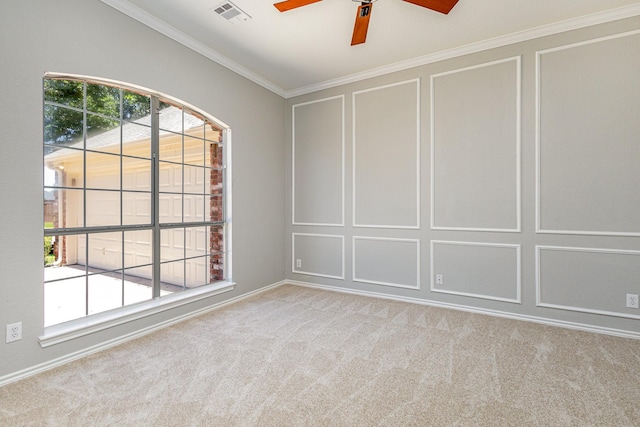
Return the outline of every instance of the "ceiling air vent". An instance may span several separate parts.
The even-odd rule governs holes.
[[[232,23],[237,23],[246,21],[252,18],[230,1],[226,1],[212,8],[217,14],[223,17]]]

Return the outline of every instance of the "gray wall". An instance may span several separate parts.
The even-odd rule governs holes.
[[[285,103],[284,99],[180,45],[96,0],[62,0],[53,2],[28,0],[19,2],[2,2],[0,6],[0,56],[2,60],[2,79],[0,83],[0,120],[2,124],[0,186],[0,323],[3,332],[0,344],[0,377],[56,359],[157,323],[282,280],[284,276],[285,231],[284,226]],[[43,332],[42,209],[42,77],[47,71],[96,76],[132,83],[171,95],[206,111],[229,125],[233,132],[233,279],[238,283],[234,291],[74,340],[42,349],[37,339]],[[8,344],[4,343],[4,324],[23,322],[23,340]]]
[[[639,258],[640,240],[640,84],[640,34],[624,34],[640,30],[640,18],[636,17],[562,33],[434,63],[301,96],[288,100],[288,138],[291,143],[292,129],[321,129],[324,135],[333,135],[332,148],[344,137],[345,150],[314,147],[314,151],[334,155],[333,161],[323,158],[325,170],[313,169],[317,182],[302,181],[290,171],[310,169],[313,157],[293,157],[287,149],[287,211],[292,212],[291,187],[298,194],[314,194],[325,177],[345,176],[343,188],[330,180],[334,194],[345,193],[344,224],[287,224],[287,234],[306,235],[306,245],[317,249],[314,253],[287,242],[287,257],[331,272],[345,268],[344,280],[317,270],[311,276],[286,264],[289,280],[495,312],[640,337],[640,310],[625,307],[627,293],[640,294]],[[327,235],[344,237],[344,250],[319,244]],[[307,115],[292,115],[292,111],[312,101],[324,106]],[[321,212],[338,212],[344,207],[334,198],[326,198]],[[296,197],[296,210],[305,211],[301,199]],[[310,138],[311,144],[323,144],[322,140]],[[345,98],[344,107],[334,100]],[[307,257],[322,257],[322,263]]]

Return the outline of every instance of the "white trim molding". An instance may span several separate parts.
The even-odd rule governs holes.
[[[430,152],[431,172],[430,217],[430,227],[433,230],[450,231],[466,231],[499,232],[517,233],[521,232],[521,141],[522,128],[521,123],[522,97],[522,63],[521,55],[515,56],[461,68],[451,70],[431,75],[430,78]],[[435,82],[436,78],[453,74],[489,67],[500,64],[512,62],[513,60],[516,64],[516,122],[515,126],[516,130],[514,142],[516,146],[515,164],[516,164],[515,174],[516,198],[516,224],[515,228],[493,228],[471,227],[436,226],[435,221],[435,192],[436,188],[435,171],[435,164],[436,160],[435,155],[435,109],[436,105],[435,94]]]
[[[318,226],[341,227],[345,226],[345,184],[346,186],[345,176],[345,94],[305,102],[292,105],[291,109],[292,113],[291,124],[292,138],[292,174],[291,178],[292,186],[292,194],[291,217],[292,225],[297,226]],[[296,153],[295,148],[296,144],[295,133],[295,111],[296,107],[304,106],[327,101],[335,100],[336,99],[341,99],[341,142],[342,146],[341,151],[341,172],[342,176],[341,187],[342,196],[341,203],[341,223],[324,223],[302,222],[297,222],[295,214],[296,177],[295,173],[296,169],[295,162],[296,158],[295,155]]]
[[[536,297],[536,306],[585,313],[640,320],[640,315],[628,313],[594,309],[576,306],[571,306],[559,304],[546,303],[542,301],[541,264],[541,252],[544,250],[566,252],[583,252],[603,254],[635,255],[640,257],[640,251],[636,250],[607,249],[601,248],[568,247],[536,245],[535,250],[535,275]]]
[[[541,59],[544,54],[555,52],[592,44],[640,34],[640,30],[634,30],[625,32],[555,47],[538,51],[536,51],[535,70],[535,169],[536,173],[535,184],[535,225],[536,233],[546,234],[580,235],[607,236],[640,237],[640,231],[629,231],[583,230],[547,229],[542,228],[541,183],[542,168],[541,159],[541,91]]]
[[[356,282],[373,284],[398,288],[417,290],[421,290],[421,267],[420,269],[421,262],[420,239],[388,238],[376,237],[354,236],[352,238],[352,281]],[[379,281],[361,278],[357,278],[356,249],[356,240],[383,241],[396,242],[411,243],[415,243],[416,247],[416,286],[399,283]]]
[[[345,280],[345,239],[343,235],[318,234],[310,233],[292,233],[291,236],[292,240],[291,245],[291,262],[292,268],[291,272],[295,274],[299,274],[334,279]],[[297,236],[338,239],[341,241],[341,275],[339,276],[305,271],[296,269],[296,261],[295,238]]]
[[[421,109],[421,82],[420,78],[416,78],[398,82],[352,92],[352,226],[358,228],[400,229],[420,230],[420,226],[421,209]],[[356,105],[356,95],[408,84],[416,83],[416,156],[415,160],[416,174],[416,220],[415,225],[391,225],[369,224],[361,224],[357,223],[356,207],[356,151],[357,146],[356,133],[356,122],[357,118]]]
[[[430,289],[432,292],[484,299],[502,302],[521,304],[522,286],[522,273],[521,245],[517,244],[484,243],[472,242],[450,241],[438,240],[430,240]],[[514,249],[516,252],[516,298],[508,298],[484,294],[480,294],[436,288],[435,277],[435,266],[434,247],[438,244],[442,245],[465,246],[505,248]]]
[[[640,15],[640,4],[635,4],[566,20],[496,37],[390,64],[360,72],[293,89],[287,90],[266,79],[173,27],[126,0],[100,0],[104,3],[196,52],[286,99],[363,80],[466,55],[546,36]]]

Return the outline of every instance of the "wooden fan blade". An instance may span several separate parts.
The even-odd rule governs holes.
[[[367,33],[373,4],[371,3],[362,3],[358,8],[356,17],[352,39],[351,46],[364,43],[366,40]]]
[[[404,1],[420,6],[445,14],[448,14],[458,1],[459,0],[404,0]]]
[[[275,4],[274,5],[280,12],[284,12],[292,9],[311,4],[322,0],[286,0]]]

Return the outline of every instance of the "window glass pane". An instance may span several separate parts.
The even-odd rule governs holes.
[[[222,222],[224,219],[224,210],[223,197],[220,195],[211,195],[206,197],[208,201],[210,218],[207,220],[217,222]]]
[[[49,188],[44,188],[44,218],[45,228],[72,228],[84,226],[83,217],[83,192],[81,189],[77,190]]]
[[[126,268],[151,265],[152,261],[152,230],[137,230],[135,231],[126,231],[124,234],[124,245],[125,255],[124,260]],[[151,279],[151,268],[144,267],[137,270],[132,270],[132,274],[137,271],[139,277]]]
[[[86,274],[84,262],[79,263],[78,251],[80,238],[84,242],[84,236],[72,235],[59,235],[55,236],[45,237],[45,241],[49,240],[50,246],[45,245],[45,264],[47,261],[47,256],[55,257],[54,262],[50,263],[44,267],[44,282],[50,282],[77,277],[82,277]]]
[[[79,148],[83,148],[83,113],[81,112],[62,107],[50,105],[44,105],[44,144],[49,145],[73,146]]]
[[[172,228],[170,229],[165,229],[161,230],[161,262],[171,261],[183,259],[185,256],[185,246],[184,242],[185,234],[183,228]]]
[[[159,126],[160,130],[178,133],[182,133],[183,127],[183,112],[181,107],[173,105],[165,101],[160,101],[159,122]]]
[[[207,170],[203,167],[189,166],[185,165],[183,168],[184,174],[184,193],[205,194],[205,184],[209,182],[209,180],[205,178]]]
[[[224,280],[224,253],[216,253],[211,256],[209,261],[210,263],[210,282],[212,282]]]
[[[184,276],[184,261],[178,261],[163,263],[161,265],[161,277],[162,289],[171,292],[178,292],[184,290],[184,285],[185,281]]]
[[[125,90],[123,92],[123,120],[136,121],[140,123],[144,123],[150,126],[150,115],[151,111],[150,102],[150,97],[148,96]],[[142,118],[148,119],[146,121]]]
[[[184,112],[184,133],[190,136],[195,137],[200,139],[204,139],[205,134],[205,130],[204,126],[205,122],[204,117],[196,113],[186,110]]]
[[[124,155],[147,158],[151,158],[151,128],[148,126],[131,123],[124,123],[122,127],[122,138],[123,144],[122,151]]]
[[[192,137],[185,136],[184,141],[184,163],[203,166],[209,166],[206,162],[206,158],[209,157],[205,149],[205,141],[201,139],[192,138]]]
[[[123,205],[123,225],[135,225],[150,224],[152,223],[151,214],[151,193],[131,192],[123,192],[123,197],[122,201]]]
[[[222,142],[222,132],[214,125],[208,122],[205,126],[205,139],[206,139],[213,142]]]
[[[185,262],[186,276],[186,280],[185,284],[187,288],[193,288],[205,285],[210,283],[209,260],[209,256],[205,256],[201,257],[188,259]]]
[[[84,185],[83,177],[84,169],[84,151],[70,148],[52,146],[45,146],[45,151],[44,162],[45,166],[44,175],[44,185],[50,187],[75,187]]]
[[[205,213],[204,208],[205,200],[205,196],[201,195],[185,194],[184,197],[184,222],[201,222],[205,221]]]
[[[109,271],[122,269],[123,258],[122,251],[122,232],[117,232],[89,234],[88,239],[89,239],[88,264],[91,267],[89,272],[94,273],[102,271]]]
[[[120,191],[96,191],[86,190],[86,227],[101,226],[109,226],[120,225]]]
[[[185,240],[186,244],[185,249],[185,256],[188,258],[204,256],[209,254],[209,241],[210,237],[209,232],[209,227],[191,227],[185,229]]]
[[[107,189],[120,190],[120,156],[107,154],[88,152],[86,154],[87,173],[86,180],[86,187],[96,189]]]
[[[182,135],[176,134],[167,134],[160,137],[159,158],[162,161],[180,163],[182,163],[183,159],[182,146]]]
[[[120,119],[120,90],[119,88],[98,84],[93,84],[89,83],[87,86],[87,111],[99,113],[116,119]]]
[[[84,83],[81,81],[71,80],[45,79],[44,84],[44,95],[45,101],[53,102],[81,109],[83,108],[83,91]]]
[[[123,157],[122,160],[122,168],[123,172],[122,181],[122,186],[123,190],[144,191],[151,191],[151,161],[146,159]]]
[[[223,166],[223,149],[222,145],[218,144],[211,144],[209,149],[210,155],[210,159],[208,163],[212,168],[221,169]]]
[[[88,277],[88,315],[95,314],[123,306],[123,287],[122,272],[115,272],[107,274],[96,274]]]
[[[151,270],[151,266],[147,267],[139,267],[125,270],[124,285],[124,304],[127,305],[144,301],[151,300],[152,298],[152,283],[150,279],[151,275],[146,272]]]
[[[222,195],[224,190],[223,179],[223,171],[219,169],[208,169],[209,179],[209,193],[216,195]]]
[[[44,284],[44,327],[61,323],[86,316],[86,276],[74,278]]]
[[[169,194],[161,193],[159,196],[159,218],[161,224],[174,223],[182,222],[182,194]]]
[[[86,148],[95,151],[101,151],[119,154],[121,137],[120,122],[117,120],[109,119],[99,115],[87,114],[87,135]]]

